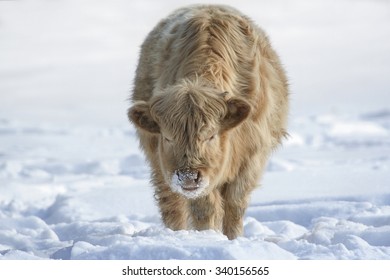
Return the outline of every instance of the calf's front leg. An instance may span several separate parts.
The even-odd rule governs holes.
[[[240,182],[235,181],[234,183],[226,183],[222,190],[222,195],[224,202],[223,232],[230,240],[234,239],[243,234],[243,218],[248,205],[249,198],[252,191],[255,187],[255,182],[252,182],[252,184],[244,185]]]
[[[187,200],[178,194],[171,191],[170,187],[164,185],[157,189],[155,193],[155,197],[158,203],[163,222],[165,226],[173,230],[181,230],[188,229],[188,223],[187,225],[188,217],[188,204]]]

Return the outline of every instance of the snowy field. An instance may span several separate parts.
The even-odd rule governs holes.
[[[30,1],[0,1],[0,259],[390,259],[390,43],[390,4],[386,1],[276,1],[225,1],[248,14],[267,30],[289,73],[292,95],[289,131],[291,136],[272,157],[257,190],[253,194],[244,222],[244,236],[231,241],[217,231],[171,231],[162,225],[149,182],[149,170],[138,147],[133,128],[127,123],[126,112],[139,46],[146,34],[159,19],[174,9],[192,1],[39,1]]]

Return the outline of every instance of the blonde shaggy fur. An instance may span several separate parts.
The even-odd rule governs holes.
[[[251,192],[256,186],[272,150],[276,148],[286,134],[286,122],[288,110],[288,86],[284,70],[265,33],[244,15],[231,7],[216,5],[199,5],[179,9],[163,20],[151,31],[142,45],[139,63],[136,73],[132,98],[133,104],[128,113],[130,121],[136,126],[141,146],[151,167],[155,194],[165,225],[173,230],[188,229],[215,229],[223,232],[231,240],[242,234],[243,226],[242,221]]]

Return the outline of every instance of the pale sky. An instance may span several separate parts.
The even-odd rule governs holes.
[[[157,22],[173,10],[183,5],[206,1],[153,1],[137,0],[133,1],[119,0],[113,1],[73,0],[35,1],[0,1],[0,119],[35,120],[70,122],[75,121],[119,123],[126,122],[126,110],[139,51],[139,47],[146,35]],[[291,115],[313,115],[327,113],[363,113],[390,108],[390,1],[349,0],[291,1],[241,1],[212,1],[229,4],[247,14],[267,32],[288,73],[291,86]]]

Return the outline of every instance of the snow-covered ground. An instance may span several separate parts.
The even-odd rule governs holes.
[[[278,1],[227,1],[250,15],[267,30],[291,77],[292,103],[289,132],[291,136],[273,156],[258,189],[254,193],[244,221],[245,232],[243,237],[230,241],[220,233],[212,231],[171,231],[162,225],[149,182],[149,173],[132,128],[126,121],[127,100],[136,63],[139,44],[156,21],[173,9],[192,1],[64,1],[37,1],[0,1],[0,259],[390,259],[390,82],[388,78],[390,69],[390,29],[389,4],[385,1],[292,1],[288,4]]]

